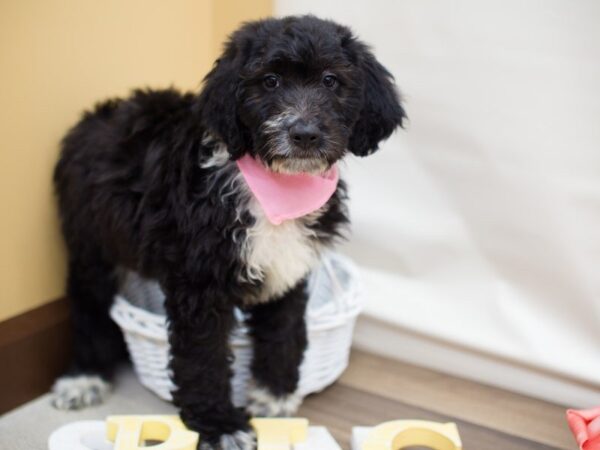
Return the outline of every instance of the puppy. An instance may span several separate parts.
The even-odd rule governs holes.
[[[231,36],[198,94],[164,90],[137,90],[128,99],[114,99],[99,104],[71,129],[64,139],[54,178],[68,254],[67,295],[71,302],[75,353],[70,371],[54,385],[54,405],[61,409],[74,409],[100,402],[109,390],[110,374],[126,352],[121,332],[107,315],[124,269],[158,280],[165,293],[171,355],[170,368],[176,389],[172,396],[186,425],[201,434],[200,449],[255,449],[255,438],[248,424],[249,415],[283,416],[293,414],[302,400],[296,392],[300,365],[307,342],[304,315],[307,301],[306,280],[323,250],[331,246],[348,222],[344,181],[324,205],[308,215],[274,225],[268,219],[241,176],[236,161],[248,153],[272,172],[323,174],[347,154],[367,156],[403,122],[405,115],[391,76],[347,27],[311,16],[264,20],[247,23]],[[234,307],[244,309],[254,348],[248,410],[235,409],[230,400],[231,354],[227,341],[234,322]]]

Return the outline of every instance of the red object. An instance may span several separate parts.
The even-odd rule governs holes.
[[[586,410],[568,410],[566,414],[569,426],[581,450],[600,450],[600,407]]]

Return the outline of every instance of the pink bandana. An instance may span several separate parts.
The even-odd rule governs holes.
[[[237,160],[237,164],[250,189],[260,204],[271,224],[279,225],[286,220],[294,219],[309,214],[324,205],[335,192],[339,178],[337,167],[333,167],[323,175],[297,174],[283,174],[270,171],[262,164],[248,154]]]

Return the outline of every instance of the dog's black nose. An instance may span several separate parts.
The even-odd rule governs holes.
[[[289,129],[289,135],[293,143],[305,149],[317,146],[321,140],[322,134],[317,126],[300,120],[294,123]]]

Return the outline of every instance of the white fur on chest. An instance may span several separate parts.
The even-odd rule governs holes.
[[[293,220],[288,220],[278,225],[272,224],[267,218],[259,203],[254,197],[245,183],[235,163],[231,161],[224,145],[217,145],[210,157],[198,162],[202,168],[216,168],[213,177],[207,184],[218,189],[222,198],[236,194],[238,201],[237,210],[238,220],[248,211],[255,219],[253,226],[247,228],[241,244],[241,256],[244,266],[240,276],[241,281],[259,284],[261,288],[257,296],[247,301],[264,302],[278,297],[293,287],[308,274],[318,264],[321,245],[310,225],[315,223],[326,208],[326,206],[306,216]],[[210,144],[212,138],[207,135],[205,145]],[[233,235],[234,242],[238,240],[238,234]],[[221,178],[222,173],[226,174],[225,179]],[[214,185],[219,182],[219,186]]]
[[[317,218],[317,212],[299,219],[285,221],[279,225],[275,225],[269,222],[260,206],[255,199],[251,199],[248,206],[250,212],[255,218],[255,224],[248,229],[243,247],[242,254],[246,267],[244,278],[253,282],[262,282],[262,289],[256,301],[267,301],[284,293],[294,286],[316,266],[319,256],[319,245],[314,238],[314,231],[307,226]]]

